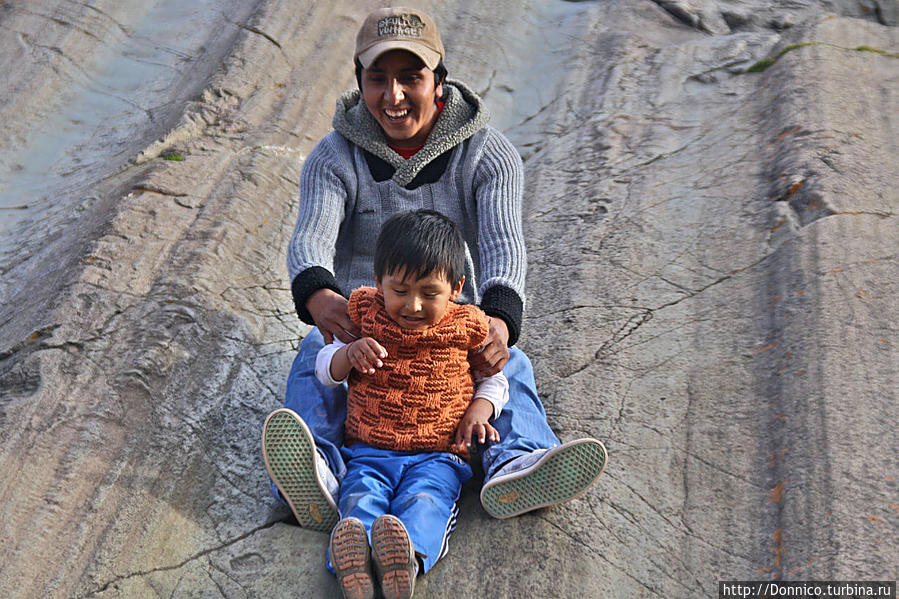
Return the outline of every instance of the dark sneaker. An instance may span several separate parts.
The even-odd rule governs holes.
[[[329,553],[331,564],[335,571],[342,599],[375,599],[374,583],[372,576],[371,563],[368,536],[363,524],[359,519],[351,517],[339,521],[332,531],[330,538]]]
[[[539,450],[512,460],[495,473],[483,486],[480,496],[484,509],[494,518],[509,518],[540,508],[565,502],[580,497],[601,474],[606,464],[606,448],[597,440],[588,438],[572,441],[547,450]]]
[[[292,510],[298,522],[302,527],[324,532],[330,531],[337,522],[338,514],[335,498],[338,487],[337,481],[328,467],[319,465],[318,461],[324,462],[317,452],[312,434],[301,418],[290,409],[283,408],[270,413],[265,422],[262,435],[262,448],[266,467],[271,478]]]
[[[379,517],[374,521],[371,531],[372,554],[375,568],[375,572],[385,599],[409,599],[413,596],[417,565],[413,544],[403,523],[396,517],[388,514]]]

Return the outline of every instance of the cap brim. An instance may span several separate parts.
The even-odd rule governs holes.
[[[375,44],[358,55],[357,58],[365,69],[369,68],[376,61],[378,57],[386,52],[393,50],[405,50],[414,54],[420,58],[429,70],[434,70],[439,64],[441,60],[440,54],[430,49],[419,43],[408,41],[392,40]]]

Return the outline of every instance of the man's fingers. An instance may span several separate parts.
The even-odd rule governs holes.
[[[337,338],[344,343],[348,344],[355,340],[348,332],[341,328],[335,333]],[[326,341],[327,343],[327,338]]]

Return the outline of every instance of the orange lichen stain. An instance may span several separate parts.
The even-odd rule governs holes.
[[[863,289],[859,289],[855,295],[855,297],[856,297],[861,300],[867,302],[868,300],[864,297],[866,296],[868,292],[867,291]]]
[[[780,300],[780,296],[774,296],[771,301],[771,304],[772,306],[777,304]]]
[[[87,256],[89,257],[85,258],[85,262],[87,262],[89,263],[94,261],[98,259],[97,258],[96,256]]]
[[[799,291],[794,293],[796,294],[794,295],[800,296],[804,295],[804,291]]]
[[[802,188],[804,184],[804,180],[793,183],[788,189],[788,194],[792,196]],[[809,205],[811,208],[812,204],[810,201]]]
[[[781,412],[778,413],[774,415],[776,419],[785,420],[786,418],[785,414]]]
[[[790,575],[795,575],[795,574],[811,565],[816,561],[816,557],[809,560],[809,561],[802,565],[790,571],[789,572]]]
[[[771,344],[764,347],[754,350],[752,352],[756,354],[764,352],[774,348],[777,347],[777,344]]]
[[[884,476],[885,480],[886,480],[891,482],[895,480],[894,477],[893,477],[889,475],[886,475]]]
[[[780,369],[775,372],[776,375],[779,376],[788,370],[789,370],[790,366],[786,366]]]
[[[801,131],[801,127],[800,126],[796,126],[796,127],[788,131],[783,132],[776,137],[779,139],[783,139],[791,135],[800,131]]]
[[[774,541],[775,545],[773,550],[775,555],[774,560],[774,571],[780,572],[781,568],[783,551],[783,536],[781,528],[776,528],[774,534]]]
[[[785,454],[785,449],[779,449],[769,454],[769,466],[772,470],[775,467],[777,462],[783,462]]]
[[[799,369],[801,370],[797,370],[795,374],[800,375],[806,374],[804,373],[807,372],[803,369]]]
[[[773,232],[777,230],[783,226],[786,222],[787,221],[783,219],[779,221],[769,230]]]
[[[36,331],[29,336],[29,341],[35,341],[41,338],[41,334],[40,331]]]
[[[786,480],[779,483],[771,490],[768,502],[775,503],[779,503],[783,498]]]
[[[834,273],[839,273],[843,272],[843,269],[839,268],[834,268],[836,269],[832,269],[829,271],[827,272]]]
[[[874,515],[869,515],[865,517],[873,523],[882,524],[884,524],[884,521]]]
[[[890,508],[899,513],[899,503],[894,503],[890,505]]]

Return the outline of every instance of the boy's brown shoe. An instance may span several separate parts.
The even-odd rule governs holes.
[[[388,514],[381,516],[374,521],[371,531],[372,552],[376,575],[385,599],[411,599],[413,595],[417,566],[414,548],[407,531],[401,520],[394,516]]]
[[[329,546],[329,556],[331,564],[336,574],[339,588],[343,599],[374,599],[375,593],[371,570],[370,550],[367,533],[361,521],[357,518],[349,517],[339,521],[332,531]]]

